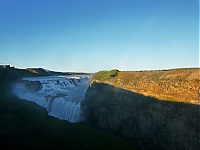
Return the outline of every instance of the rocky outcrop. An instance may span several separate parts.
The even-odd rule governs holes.
[[[96,126],[108,130],[116,132],[131,139],[138,147],[145,149],[179,149],[192,150],[199,149],[200,141],[200,106],[198,102],[198,94],[196,93],[198,89],[198,70],[189,70],[180,70],[140,72],[119,72],[117,76],[113,78],[113,77],[103,81],[99,81],[94,78],[93,82],[87,91],[85,99],[82,103],[84,113],[87,121]],[[164,100],[165,96],[170,98]],[[180,98],[177,101],[176,98]],[[185,100],[184,103],[181,101]]]
[[[42,83],[39,81],[31,81],[23,80],[21,83],[25,85],[27,88],[29,92],[34,93],[39,91],[42,87]]]

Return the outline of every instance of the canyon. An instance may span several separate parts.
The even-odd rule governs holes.
[[[134,144],[143,149],[198,149],[200,144],[200,107],[198,91],[199,85],[199,69],[171,69],[173,70],[150,71],[121,72],[117,70],[107,71],[101,71],[94,75],[91,85],[86,92],[85,101],[82,102],[82,106],[85,111],[85,115],[88,121],[95,126],[97,126],[109,131],[113,131],[129,138]]]
[[[53,76],[33,77],[23,78],[23,81],[15,83],[12,90],[14,94],[16,94],[19,98],[27,100],[34,102],[47,109],[49,115],[52,116],[56,117],[63,120],[67,120],[71,122],[79,122],[83,120],[82,116],[81,115],[80,102],[84,99],[85,93],[89,85],[89,81],[90,76],[88,75],[71,75],[66,76]]]
[[[83,149],[91,150],[95,149],[99,150],[104,149],[125,149],[129,150],[138,149],[125,139],[103,130],[88,126],[81,122],[82,118],[80,114],[80,103],[84,95],[85,87],[88,87],[88,81],[87,74],[81,73],[60,73],[50,72],[44,69],[39,68],[19,69],[7,65],[5,66],[0,66],[0,141],[0,149],[17,149],[62,149],[85,150]]]
[[[7,90],[11,87],[13,93],[23,100],[31,101],[41,106],[46,109],[48,115],[74,123],[82,123],[90,127],[104,130],[115,134],[118,136],[126,139],[134,145],[141,149],[190,149],[194,150],[199,149],[200,141],[200,115],[199,90],[200,68],[187,68],[164,70],[140,71],[121,71],[117,70],[105,71],[100,71],[94,74],[80,74],[62,73],[60,76],[58,72],[51,72],[41,69],[34,69],[20,70],[6,66],[0,69],[0,77],[2,85],[0,89],[1,94],[4,95],[3,91]]]

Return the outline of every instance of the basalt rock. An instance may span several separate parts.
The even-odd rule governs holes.
[[[115,132],[130,139],[132,141],[139,147],[143,149],[180,149],[189,150],[187,149],[195,150],[199,149],[200,141],[200,106],[197,100],[199,99],[197,92],[198,89],[199,69],[187,70],[150,71],[142,72],[119,72],[116,77],[107,79],[109,80],[100,81],[93,79],[91,86],[89,87],[85,96],[85,99],[82,103],[84,113],[86,120],[95,126],[111,131]],[[163,98],[168,97],[168,100]]]
[[[40,81],[28,81],[24,80],[22,81],[23,83],[27,88],[29,92],[33,93],[37,92],[41,89],[42,85]]]

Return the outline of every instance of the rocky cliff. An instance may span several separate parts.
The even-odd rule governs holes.
[[[161,100],[165,100],[182,102],[187,103],[199,104],[199,99],[198,92],[200,85],[200,69],[196,68],[191,69],[187,68],[186,68],[181,69],[162,70],[148,71],[140,71],[124,72],[120,72],[118,71],[115,77],[112,77],[112,74],[109,78],[108,76],[104,78],[99,80],[98,72],[97,74],[97,78],[94,78],[94,81],[100,83],[104,83],[127,90],[145,95],[145,96],[149,96],[154,97]]]
[[[95,75],[91,85],[88,89],[85,98],[82,104],[86,119],[87,120],[94,125],[102,128],[116,132],[124,136],[129,138],[138,146],[145,149],[198,149],[200,144],[200,109],[198,93],[199,81],[199,69],[175,69],[177,70],[153,71],[131,72],[121,72],[117,71],[105,72],[100,72]]]
[[[26,85],[29,91],[29,94],[32,94],[42,89],[42,83],[38,81],[22,81],[20,80],[22,77],[39,76],[26,70],[22,69],[17,69],[7,66],[4,67],[0,65],[0,150],[6,150],[10,149],[14,150],[23,149],[62,149],[91,150],[95,149],[98,150],[106,149],[110,150],[113,149],[130,150],[137,149],[131,144],[123,139],[119,138],[112,134],[99,130],[85,126],[79,123],[72,123],[55,118],[48,115],[46,110],[33,102],[22,100],[13,95],[11,91],[13,84],[20,81],[21,83]],[[71,84],[79,84],[74,80],[70,80]],[[59,111],[61,107],[66,106],[61,104],[57,110]],[[52,92],[53,93],[60,97],[63,95]],[[77,90],[74,94],[80,93]],[[56,83],[61,83],[60,81]],[[49,86],[52,88],[54,86]]]

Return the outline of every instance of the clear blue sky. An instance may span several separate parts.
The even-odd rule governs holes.
[[[67,71],[95,72],[99,70],[104,70],[117,68],[121,70],[138,70],[159,69],[183,67],[199,67],[199,0],[0,0],[0,64],[10,64],[19,68],[36,67],[41,67],[52,70]]]

